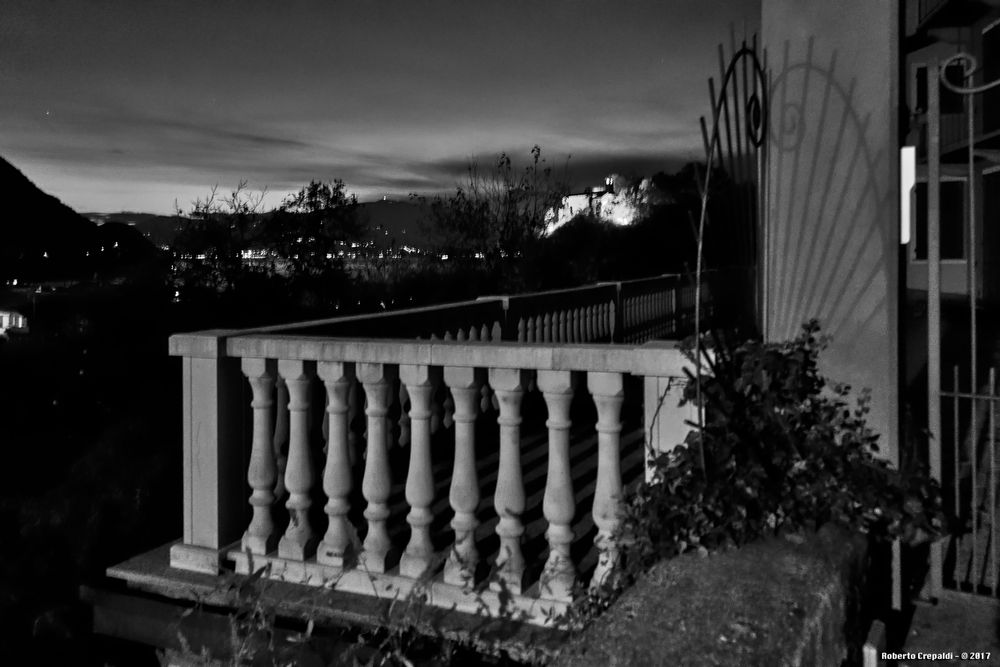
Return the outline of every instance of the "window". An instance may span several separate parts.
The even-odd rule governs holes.
[[[964,181],[941,181],[940,210],[940,259],[945,260],[965,260],[965,232],[968,222],[965,218],[965,210],[966,190]],[[923,261],[927,260],[927,222],[928,190],[926,182],[916,183],[914,252],[914,259]]]

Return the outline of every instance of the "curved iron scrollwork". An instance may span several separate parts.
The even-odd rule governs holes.
[[[969,95],[980,93],[1000,86],[1000,79],[975,86],[958,85],[948,80],[947,75],[948,68],[953,65],[961,65],[963,72],[963,81],[969,81],[979,68],[976,58],[967,52],[959,52],[945,59],[940,65],[939,75],[942,85],[950,91],[960,94]]]
[[[766,73],[755,49],[745,44],[733,55],[724,73],[719,93],[714,101],[713,110],[713,142],[719,142],[719,122],[725,106],[728,104],[729,86],[737,72],[737,68],[746,60],[751,66],[753,75],[756,80],[753,90],[745,99],[743,116],[746,136],[755,147],[760,148],[765,141],[768,118],[767,91]],[[748,89],[746,77],[746,70],[744,70],[744,95]],[[739,116],[737,116],[737,129],[739,125]]]
[[[701,336],[701,297],[705,226],[707,215],[710,185],[713,171],[715,154],[719,153],[720,162],[728,163],[730,178],[754,181],[760,186],[759,162],[753,169],[747,162],[751,152],[763,150],[768,131],[769,109],[766,73],[756,50],[756,39],[752,47],[743,42],[741,48],[735,52],[722,72],[721,88],[716,96],[713,80],[708,80],[712,99],[712,130],[709,136],[703,117],[701,121],[706,153],[706,167],[704,183],[699,183],[701,190],[701,207],[697,232],[695,327],[696,404],[701,406],[702,349]],[[748,220],[731,220],[736,224],[744,223],[743,233],[750,235],[751,253],[755,242],[758,196],[756,201],[745,202]],[[727,161],[722,157],[722,141],[723,121],[726,135]],[[732,96],[735,116],[735,133],[730,122],[730,96]],[[703,415],[699,409],[698,418],[699,432],[703,427]],[[699,456],[704,470],[704,453],[699,445]],[[748,64],[753,76],[752,87],[748,77]],[[720,65],[724,60],[720,46]],[[742,114],[739,98],[742,89]],[[734,133],[736,147],[734,155],[733,140]],[[745,146],[740,134],[745,135]]]

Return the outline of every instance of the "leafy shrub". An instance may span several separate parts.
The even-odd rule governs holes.
[[[719,337],[704,364],[700,395],[704,411],[704,429],[691,431],[685,444],[657,457],[652,482],[641,486],[628,504],[624,539],[633,549],[633,560],[669,557],[691,549],[712,550],[738,545],[768,534],[815,529],[829,521],[882,540],[900,538],[907,544],[921,543],[942,532],[943,520],[940,486],[922,470],[894,470],[875,455],[878,437],[866,423],[871,392],[863,391],[854,410],[849,406],[849,386],[829,383],[818,371],[817,357],[828,341],[820,335],[816,320],[804,324],[802,333],[792,341],[781,343],[746,342],[733,348]],[[684,398],[694,402],[698,394],[697,378],[691,377]]]

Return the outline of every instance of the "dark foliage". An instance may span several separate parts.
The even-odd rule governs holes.
[[[287,263],[287,273],[299,277],[322,278],[333,272],[342,272],[342,263],[336,258],[342,243],[359,238],[361,231],[358,219],[358,204],[355,196],[346,194],[344,182],[338,179],[332,183],[312,181],[297,193],[288,197],[281,206],[263,219],[259,245]]]
[[[565,224],[549,237],[541,240],[529,249],[521,273],[523,283],[545,289],[574,286],[602,280],[625,280],[666,273],[687,273],[694,269],[695,236],[684,209],[674,204],[663,204],[652,208],[648,216],[633,225],[619,226],[582,215]]]
[[[853,410],[848,404],[849,386],[828,383],[818,370],[817,359],[825,344],[816,321],[810,321],[796,339],[785,343],[746,342],[733,348],[718,336],[701,383],[705,423],[701,434],[692,430],[685,444],[657,457],[653,482],[642,487],[629,504],[628,537],[643,556],[668,557],[694,548],[715,549],[738,545],[768,534],[815,529],[829,521],[883,540],[897,537],[909,544],[924,542],[940,533],[944,524],[940,486],[922,470],[895,470],[874,455],[878,437],[865,423],[870,397],[864,391]],[[695,400],[697,379],[691,377],[685,400]]]
[[[441,241],[438,250],[449,255],[455,261],[477,260],[491,267],[508,258],[516,257],[541,237],[546,224],[545,217],[547,212],[558,205],[567,188],[541,156],[541,148],[533,146],[529,163],[522,169],[517,168],[508,154],[501,154],[490,169],[481,170],[477,164],[469,165],[467,180],[451,197],[435,197],[429,201],[417,197],[427,208],[427,224]]]

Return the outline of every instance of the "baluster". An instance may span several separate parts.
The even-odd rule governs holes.
[[[586,342],[592,342],[596,336],[596,310],[594,306],[588,306],[586,309]]]
[[[289,398],[287,386],[283,378],[279,375],[276,379],[275,423],[274,430],[273,449],[276,462],[277,476],[274,493],[276,499],[284,498],[286,492],[284,477],[287,464],[287,456],[289,440],[289,423],[288,406]]]
[[[532,343],[535,342],[535,338],[536,334],[535,317],[528,317],[527,323],[527,327],[526,342]]]
[[[669,301],[670,317],[669,315],[670,329],[671,333],[676,334],[680,327],[679,316],[682,305],[680,302],[677,288],[675,287],[669,291]]]
[[[528,342],[527,335],[527,326],[523,317],[518,319],[517,330],[517,342]]]
[[[491,334],[489,329],[486,324],[483,324],[480,333],[480,340],[485,341],[491,341]]]
[[[346,566],[356,539],[356,533],[348,518],[353,478],[349,439],[349,398],[354,385],[354,364],[338,362],[320,362],[317,366],[317,373],[324,383],[328,399],[327,406],[328,424],[327,452],[322,484],[327,500],[324,510],[328,516],[327,530],[317,549],[317,563],[339,567]]]
[[[583,342],[583,330],[584,326],[583,317],[583,308],[577,308],[573,310],[573,321],[574,333],[573,342]]]
[[[455,451],[449,501],[454,513],[451,525],[455,533],[455,542],[444,568],[444,579],[446,583],[465,586],[473,581],[478,560],[478,554],[475,544],[475,530],[479,524],[476,515],[480,500],[480,490],[476,467],[475,428],[481,387],[484,383],[484,374],[480,369],[447,367],[444,370],[444,379],[454,398],[455,408]]]
[[[572,525],[575,509],[573,486],[570,466],[569,451],[570,408],[577,379],[577,375],[568,371],[543,371],[537,371],[537,384],[543,394],[548,412],[548,466],[543,503],[543,513],[549,525],[546,534],[549,545],[549,555],[541,577],[540,587],[541,597],[567,601],[571,600],[576,571],[570,555],[570,549],[574,536]]]
[[[481,398],[479,402],[480,412],[485,413],[492,407],[492,392],[488,384],[484,382],[481,386],[480,393]]]
[[[621,427],[620,412],[624,397],[622,375],[618,373],[600,372],[589,372],[587,380],[588,388],[593,396],[598,415],[596,428],[598,433],[598,468],[592,509],[594,522],[598,529],[593,543],[600,553],[591,584],[592,589],[602,585],[613,571],[618,561],[618,549],[614,539],[614,534],[620,523],[622,495],[622,485],[620,469],[620,437]]]
[[[367,417],[367,444],[364,474],[362,484],[362,493],[367,503],[364,515],[368,523],[368,529],[359,558],[359,563],[370,572],[385,573],[393,564],[394,556],[386,525],[390,512],[387,502],[391,489],[391,473],[388,462],[386,418],[389,410],[396,373],[395,367],[377,363],[359,363],[357,373],[364,387],[367,398],[365,413]]]
[[[360,385],[355,378],[351,383],[348,393],[348,439],[350,463],[352,467],[357,463],[359,447],[361,438],[357,421],[361,406],[363,405],[363,400],[360,395],[361,391]]]
[[[400,562],[400,572],[403,576],[418,578],[424,574],[430,566],[434,555],[430,532],[430,526],[434,518],[431,509],[434,498],[434,483],[432,469],[430,424],[431,404],[434,388],[431,375],[441,376],[440,368],[423,365],[402,365],[399,369],[400,378],[410,395],[411,442],[408,474],[406,479],[405,496],[411,508],[406,519],[411,527],[411,537]]]
[[[468,338],[466,332],[464,328],[460,328],[457,332],[457,341],[461,342],[465,342]]]
[[[568,342],[568,337],[566,317],[566,311],[561,310],[557,314],[557,338],[555,342],[564,343]]]
[[[524,530],[521,518],[525,504],[525,495],[520,456],[521,400],[529,378],[527,372],[519,369],[498,369],[490,368],[489,380],[499,402],[499,413],[498,422],[500,429],[499,458],[498,476],[494,496],[494,506],[499,518],[495,531],[501,541],[496,561],[497,577],[502,581],[491,581],[491,589],[501,590],[505,587],[513,593],[521,594],[524,583],[523,578],[525,565],[520,543]]]
[[[397,444],[397,440],[395,432],[398,426],[400,415],[403,414],[403,407],[400,401],[399,383],[394,380],[389,391],[387,409],[384,428],[385,442],[387,452],[391,451]]]
[[[401,447],[405,447],[410,443],[411,437],[411,429],[410,416],[407,409],[407,403],[410,399],[409,393],[405,383],[401,383],[399,389],[399,404],[400,408],[399,425],[399,434],[398,443]]]
[[[441,381],[440,377],[435,375],[431,377],[433,388],[431,402],[430,431],[432,435],[436,434],[440,429],[442,425],[444,412],[442,404],[444,399],[440,397],[440,393]]]
[[[670,328],[669,323],[669,319],[671,314],[670,305],[670,291],[665,291],[661,293],[661,336],[664,336],[669,333]]]
[[[278,557],[295,560],[304,560],[311,555],[316,543],[314,534],[309,522],[308,511],[312,503],[310,496],[314,481],[314,473],[309,443],[308,414],[309,410],[311,377],[314,373],[315,363],[299,360],[278,360],[278,371],[288,389],[289,448],[285,474],[285,486],[289,495],[285,505],[289,512],[289,524],[278,545]]]
[[[654,321],[653,336],[656,337],[661,335],[663,303],[662,302],[662,293],[656,291],[653,295],[653,309]]]
[[[321,422],[321,436],[324,444],[323,453],[325,457],[327,451],[327,447],[325,443],[327,443],[329,439],[329,413],[325,408]],[[327,402],[326,407],[328,407],[328,400]]]
[[[612,302],[607,305],[608,311],[608,337],[611,342],[615,342],[616,336],[620,340],[624,340],[624,331],[618,331],[624,327],[618,320],[619,315],[616,311],[616,303]]]
[[[243,373],[249,380],[253,397],[251,404],[253,411],[253,438],[247,478],[252,490],[249,502],[253,509],[252,519],[242,539],[241,550],[260,555],[269,553],[275,548],[277,540],[272,513],[272,506],[275,500],[274,492],[277,475],[272,439],[274,431],[274,403],[276,363],[272,360],[244,358],[241,363]]]
[[[453,397],[449,394],[447,394],[442,402],[442,408],[443,412],[442,421],[443,428],[451,428],[454,422],[454,417],[455,405]]]
[[[545,313],[543,317],[541,342],[552,342],[553,333],[552,326],[552,317],[551,313]]]

